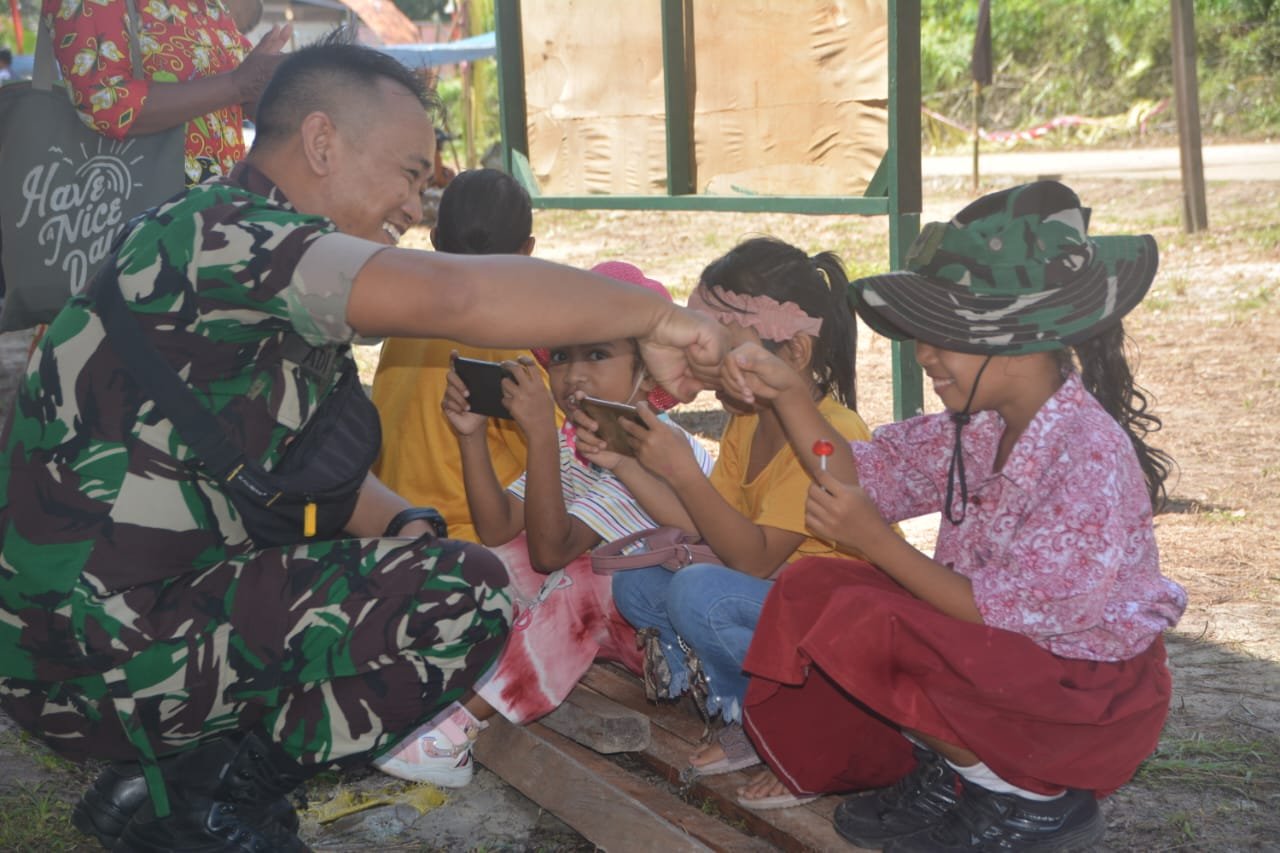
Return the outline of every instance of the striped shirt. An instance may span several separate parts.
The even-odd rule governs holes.
[[[568,515],[581,521],[601,537],[603,543],[659,526],[641,507],[622,482],[609,470],[584,462],[577,457],[562,431],[559,437],[560,467],[563,494]],[[692,435],[663,415],[660,420],[677,430],[687,439],[703,472],[710,473],[714,463],[712,457]],[[519,499],[525,500],[526,474],[522,474],[507,490]],[[636,543],[626,553],[642,549],[643,543]]]

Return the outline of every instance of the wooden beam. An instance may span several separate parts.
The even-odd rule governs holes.
[[[1194,16],[1194,0],[1171,0],[1173,69],[1182,180],[1184,230],[1190,234],[1207,228],[1208,224],[1200,123]]]
[[[539,721],[548,728],[598,753],[605,754],[641,751],[650,743],[650,721],[643,713],[623,706],[595,692],[579,687],[574,690],[562,705]]]
[[[737,789],[746,783],[755,769],[709,777],[692,777],[685,772],[690,754],[701,740],[704,724],[681,703],[649,703],[639,680],[611,666],[598,664],[589,670],[582,683],[620,704],[635,709],[647,708],[651,723],[650,746],[636,756],[671,784],[682,786],[693,800],[709,804],[724,818],[743,825],[751,832],[784,851],[858,849],[840,837],[833,828],[832,817],[840,798],[828,796],[802,807],[780,810],[754,811],[737,803]]]
[[[766,851],[772,849],[766,842],[750,837],[630,773],[602,757],[539,724],[515,726],[497,716],[476,746],[476,759],[541,806],[559,817],[593,843],[605,849],[665,853],[672,851]]]

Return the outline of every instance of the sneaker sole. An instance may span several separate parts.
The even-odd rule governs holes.
[[[382,772],[407,781],[433,784],[441,787],[458,788],[467,786],[473,780],[474,770],[472,762],[461,768],[428,768],[393,759],[380,763],[375,763],[375,767]]]

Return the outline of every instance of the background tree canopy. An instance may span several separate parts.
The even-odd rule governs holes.
[[[983,128],[1004,130],[1028,127],[1065,114],[1119,118],[1111,125],[1060,132],[1054,140],[1095,141],[1092,137],[1136,135],[1137,119],[1165,98],[1173,98],[1170,0],[992,0],[991,16],[995,74],[993,86],[984,91]],[[1206,134],[1222,137],[1274,135],[1280,128],[1280,0],[1195,0],[1201,116]],[[922,88],[925,106],[967,125],[971,119],[973,93],[969,67],[977,15],[977,0],[922,0]],[[963,135],[928,121],[931,141],[942,145],[959,143]],[[1148,131],[1173,132],[1172,104],[1149,126]]]

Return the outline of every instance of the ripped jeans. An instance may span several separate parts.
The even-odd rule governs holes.
[[[672,672],[671,693],[678,694],[688,690],[688,670],[680,638],[694,651],[702,663],[708,682],[707,712],[721,714],[726,722],[740,722],[742,705],[749,679],[741,670],[761,609],[774,582],[751,576],[717,564],[695,564],[674,572],[658,567],[621,571],[613,575],[613,596],[618,610],[637,629],[652,627],[658,629],[663,651]]]

